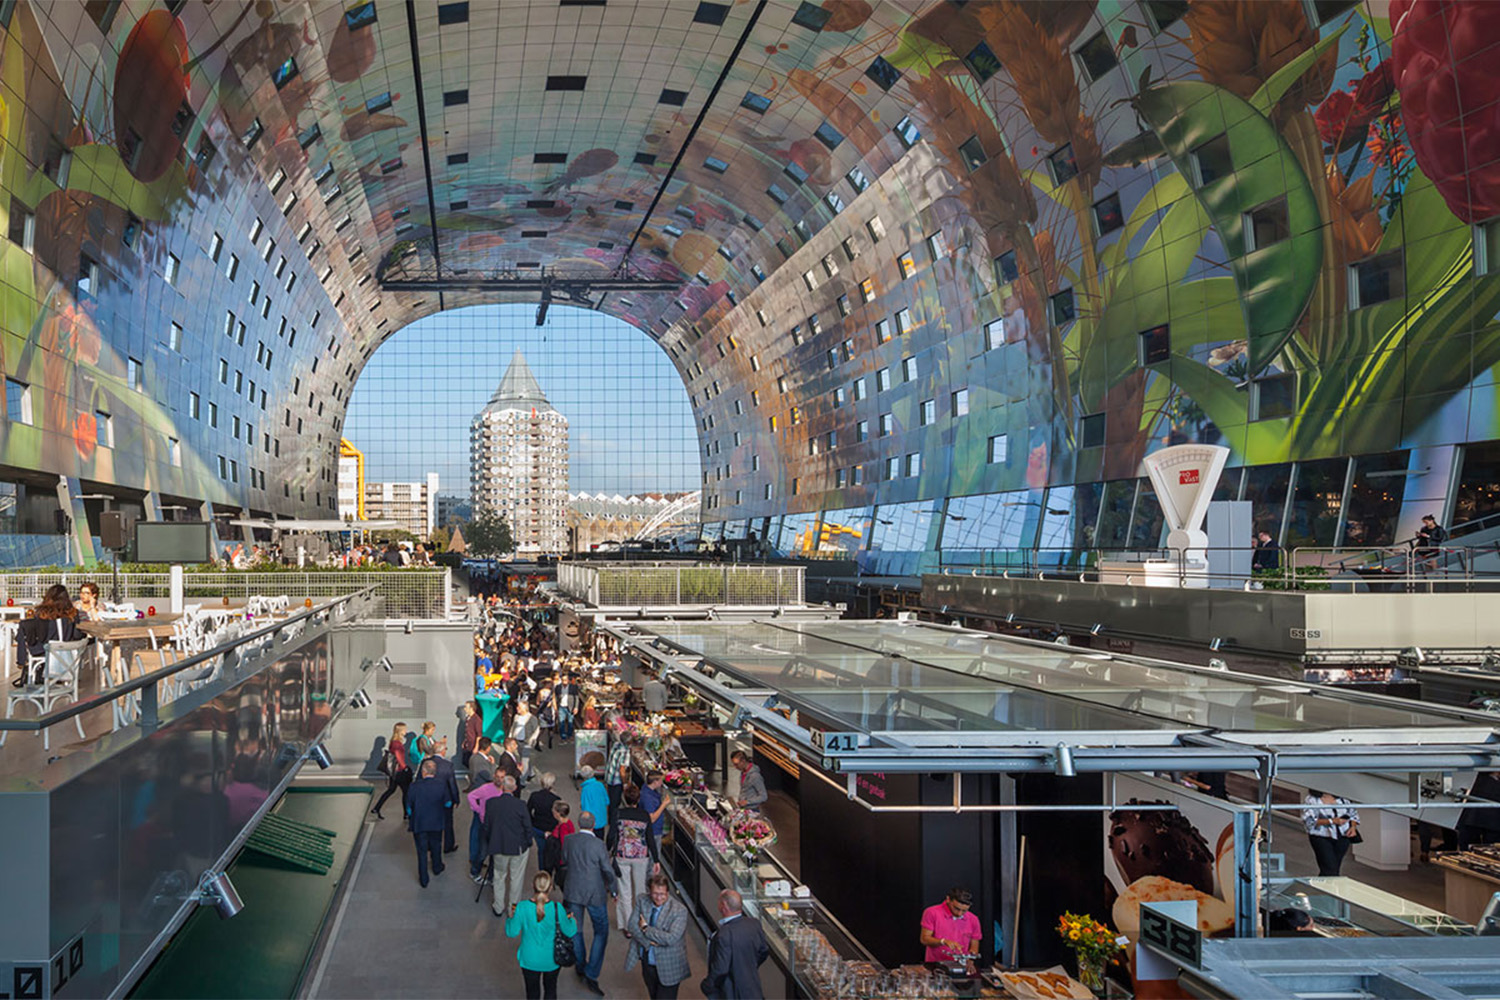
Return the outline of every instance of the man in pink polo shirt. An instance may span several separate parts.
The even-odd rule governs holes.
[[[921,918],[920,942],[926,949],[924,961],[931,965],[948,965],[956,961],[963,961],[971,975],[975,970],[974,958],[979,954],[981,931],[979,919],[971,912],[972,894],[967,888],[955,887],[950,889],[945,900],[926,909]]]

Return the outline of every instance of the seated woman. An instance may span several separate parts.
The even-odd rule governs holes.
[[[77,612],[77,621],[88,621],[95,620],[102,609],[101,594],[98,584],[91,581],[86,581],[79,586],[78,599],[75,605]]]
[[[28,676],[28,670],[33,657],[41,658],[45,655],[47,643],[53,641],[72,642],[84,637],[76,626],[78,612],[71,600],[66,587],[61,584],[55,584],[49,588],[30,616],[19,624],[17,634],[17,663],[20,668],[19,676],[12,682],[14,687],[22,687],[29,683],[39,683],[44,668],[39,667]]]

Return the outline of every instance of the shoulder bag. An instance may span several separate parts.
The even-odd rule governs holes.
[[[557,905],[554,901],[553,906],[554,925],[553,956],[554,962],[561,968],[572,967],[575,962],[575,955],[573,939],[562,932],[560,920],[557,913]]]

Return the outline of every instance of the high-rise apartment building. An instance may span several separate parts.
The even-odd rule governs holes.
[[[439,478],[437,473],[428,473],[424,481],[410,482],[366,482],[364,489],[364,506],[366,518],[372,521],[395,521],[403,529],[426,541],[437,522],[437,501]]]
[[[493,397],[471,422],[471,499],[476,517],[487,508],[503,515],[510,526],[518,553],[563,552],[566,547],[565,515],[568,484],[568,420],[548,402],[520,351],[516,351]]]

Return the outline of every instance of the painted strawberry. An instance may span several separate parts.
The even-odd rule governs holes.
[[[1417,164],[1433,183],[1453,213],[1469,224],[1500,215],[1500,74],[1495,74],[1496,40],[1500,38],[1500,4],[1457,0],[1393,0],[1389,13],[1394,30],[1390,59],[1401,98],[1401,113]]]

